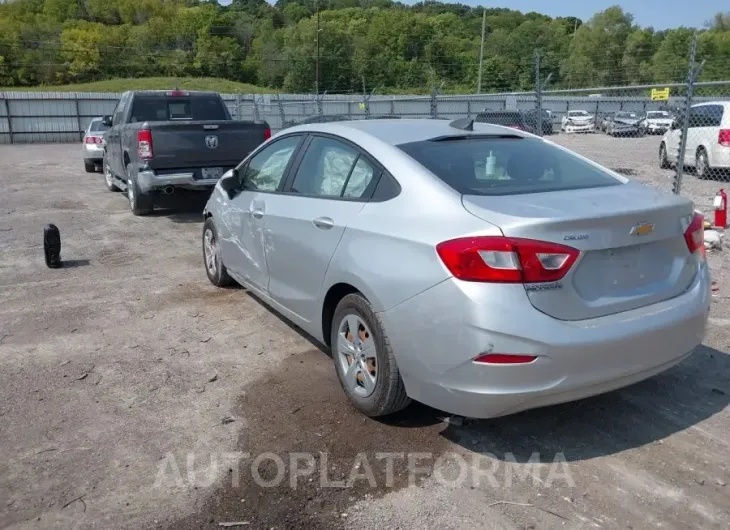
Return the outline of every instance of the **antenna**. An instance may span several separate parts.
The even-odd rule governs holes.
[[[458,119],[453,121],[449,123],[449,126],[456,129],[467,131],[473,131],[474,119],[468,118]]]

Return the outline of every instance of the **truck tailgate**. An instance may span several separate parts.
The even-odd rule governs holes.
[[[269,125],[263,123],[225,120],[227,121],[185,121],[165,123],[148,123],[152,136],[154,158],[148,162],[152,169],[180,169],[210,167],[234,167],[266,139],[265,132]]]

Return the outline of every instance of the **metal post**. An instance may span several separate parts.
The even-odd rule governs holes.
[[[315,90],[315,94],[319,97],[319,92],[320,64],[319,66],[320,58],[320,20],[319,1],[317,0],[316,7],[316,69]]]
[[[535,53],[535,65],[536,73],[535,86],[536,106],[537,112],[536,127],[537,129],[536,134],[539,136],[543,136],[542,125],[542,99],[541,84],[540,61],[540,55],[537,50]]]
[[[241,99],[240,94],[236,94],[236,120],[241,120]]]
[[[370,117],[369,97],[366,91],[366,85],[365,78],[366,77],[362,76],[363,98],[365,108],[364,109],[366,118]]]
[[[75,109],[77,120],[77,126],[79,134],[79,140],[83,140],[84,132],[81,126],[81,119],[79,107],[79,102],[78,98],[75,98],[74,101],[75,105]]]
[[[277,98],[277,104],[279,112],[281,127],[282,128],[286,127],[285,120],[285,115],[284,111],[283,106],[280,99],[280,95],[278,93],[276,94]]]
[[[687,91],[683,121],[680,139],[679,150],[673,189],[674,194],[680,194],[683,173],[689,121],[695,82],[702,68],[704,62],[697,68],[695,68],[697,41],[697,34],[695,33],[692,41],[690,53],[690,63],[687,81]]]
[[[10,144],[13,144],[14,142],[12,127],[12,122],[10,113],[9,108],[9,103],[7,98],[3,99],[6,111],[6,115],[8,126],[8,131]]]
[[[255,121],[261,121],[260,116],[259,109],[257,104],[256,95],[252,95],[252,99],[254,108],[254,117]]]
[[[482,82],[483,64],[483,60],[485,37],[485,29],[486,13],[486,9],[483,9],[482,25],[481,34],[481,40],[479,62],[478,79],[477,94],[481,93]]]

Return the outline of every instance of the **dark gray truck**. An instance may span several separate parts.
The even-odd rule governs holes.
[[[163,195],[169,195],[180,189],[202,191],[210,191],[224,172],[235,166],[260,144],[272,136],[268,123],[233,120],[219,94],[212,92],[173,91],[128,91],[122,95],[112,116],[105,116],[104,121],[110,127],[106,135],[103,166],[107,188],[112,191],[126,190],[132,212],[136,215],[149,214]]]

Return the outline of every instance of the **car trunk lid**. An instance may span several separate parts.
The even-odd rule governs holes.
[[[684,198],[668,195],[634,183],[618,186],[506,196],[487,196],[463,195],[463,204],[470,213],[500,227],[505,236],[535,239],[570,246],[579,250],[581,255],[566,276],[556,283],[525,285],[529,300],[536,309],[560,320],[581,320],[626,311],[678,296],[690,286],[698,270],[698,259],[689,252],[684,236],[686,224],[693,214],[692,203]]]

